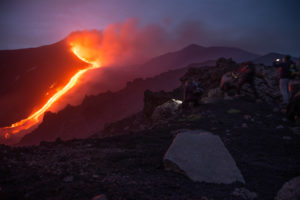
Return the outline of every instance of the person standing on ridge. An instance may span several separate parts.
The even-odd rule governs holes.
[[[255,77],[255,67],[253,63],[251,62],[246,62],[241,64],[241,67],[239,75],[237,90],[237,94],[240,95],[240,91],[243,85],[247,83],[249,84],[253,92],[256,99],[258,98],[258,94],[254,83]]]
[[[190,79],[192,80],[186,80],[184,84],[184,96],[183,105],[182,103],[183,108],[188,108],[192,103],[192,106],[199,106],[199,101],[204,91],[204,90],[200,82],[195,79]]]
[[[291,61],[291,56],[287,55],[283,58],[282,62],[278,61],[277,61],[273,64],[278,68],[279,76],[279,82],[280,90],[282,97],[282,101],[283,107],[286,107],[289,102],[291,95],[290,91],[289,90],[289,84],[292,79],[296,76],[296,68],[295,63]]]

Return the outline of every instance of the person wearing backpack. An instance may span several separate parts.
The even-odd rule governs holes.
[[[203,94],[204,90],[200,82],[194,79],[190,79],[192,80],[186,80],[184,84],[184,96],[183,105],[182,103],[183,108],[189,108],[190,106],[191,103],[192,105],[193,106],[199,106],[199,101],[201,97]]]
[[[255,71],[255,67],[253,63],[249,61],[250,62],[245,62],[241,64],[241,65],[238,82],[237,93],[239,95],[240,95],[240,91],[243,85],[247,83],[251,88],[253,92],[256,99],[258,99],[258,94],[255,86],[254,79],[255,81],[255,76],[256,72]]]
[[[291,61],[291,56],[287,55],[283,58],[282,62],[277,62],[279,61],[274,62],[275,67],[279,68],[278,69],[279,75],[279,82],[280,90],[282,97],[282,101],[283,107],[287,107],[286,106],[289,102],[291,95],[290,91],[289,90],[289,84],[291,80],[295,77],[297,73],[295,63]]]
[[[200,80],[194,80],[192,81],[193,87],[193,92],[194,102],[194,106],[199,106],[199,101],[200,101],[202,96],[204,92],[204,88],[202,86],[200,82]]]

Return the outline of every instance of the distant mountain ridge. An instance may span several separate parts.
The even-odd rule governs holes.
[[[151,76],[168,70],[181,68],[186,66],[191,63],[201,63],[210,60],[216,60],[221,57],[227,58],[231,58],[237,62],[250,61],[261,56],[238,48],[228,47],[204,47],[196,44],[192,44],[178,51],[167,53],[152,59],[139,67],[144,69],[146,74],[147,73]]]
[[[253,60],[254,63],[259,64],[263,64],[267,66],[271,66],[272,65],[274,60],[277,59],[281,59],[285,56],[284,54],[276,53],[272,52],[257,58]],[[294,57],[292,57],[292,60],[296,60],[296,58]]]

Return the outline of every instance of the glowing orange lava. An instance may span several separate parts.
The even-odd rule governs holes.
[[[11,134],[15,134],[21,131],[26,130],[30,128],[39,123],[42,119],[44,113],[56,102],[65,94],[78,83],[78,79],[86,72],[89,70],[97,68],[101,66],[101,63],[98,61],[90,61],[82,56],[86,54],[85,49],[81,48],[81,46],[73,43],[70,43],[71,49],[72,52],[80,59],[85,62],[90,64],[90,66],[89,67],[78,71],[63,88],[58,91],[38,110],[25,119],[22,120],[11,125],[11,126],[0,128],[0,132],[2,136],[3,133],[5,139],[9,139]]]

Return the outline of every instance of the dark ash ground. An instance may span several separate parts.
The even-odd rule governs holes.
[[[265,104],[259,104],[243,100],[235,100],[203,105],[197,109],[174,117],[172,120],[141,131],[130,131],[125,135],[101,139],[92,139],[65,141],[58,140],[51,143],[43,142],[38,146],[12,148],[4,145],[0,145],[0,199],[90,199],[99,194],[105,194],[109,200],[165,199],[187,199],[194,200],[206,197],[210,200],[236,200],[241,198],[232,195],[232,191],[238,187],[244,187],[258,194],[258,199],[265,200],[273,199],[277,192],[284,183],[294,177],[300,175],[300,136],[290,130],[291,125],[280,112],[274,112],[273,108]],[[246,181],[246,185],[239,184],[221,185],[192,182],[183,175],[165,171],[162,159],[174,137],[176,129],[204,129],[220,136],[234,158]],[[122,130],[123,127],[116,127],[116,130]],[[228,113],[231,109],[235,109],[233,113]]]

